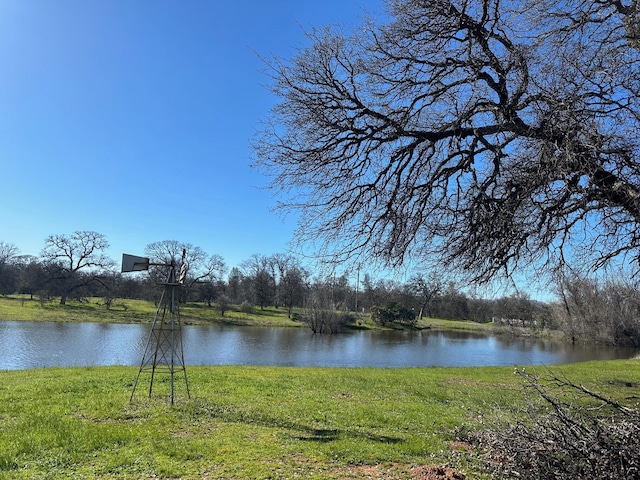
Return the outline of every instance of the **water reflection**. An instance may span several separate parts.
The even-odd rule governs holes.
[[[485,366],[514,365],[559,364],[598,359],[631,358],[639,352],[630,349],[599,348],[564,345],[545,340],[488,336],[482,334],[465,332],[411,331],[362,331],[338,335],[313,335],[308,329],[296,328],[232,327],[224,326],[184,326],[185,361],[187,365],[218,365],[222,364],[304,366],[355,367]],[[138,365],[148,338],[150,325],[0,321],[0,369],[17,369],[57,366],[122,365]]]

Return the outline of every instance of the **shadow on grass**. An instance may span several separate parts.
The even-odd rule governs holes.
[[[262,414],[258,415],[245,414],[246,412],[233,411],[227,408],[219,408],[201,405],[202,410],[213,417],[223,421],[235,423],[241,423],[270,428],[278,428],[285,429],[290,431],[289,435],[294,439],[309,442],[326,443],[337,440],[341,437],[366,439],[364,440],[386,444],[400,444],[406,442],[404,438],[387,436],[364,431],[315,428],[299,423],[287,421],[274,417],[268,417]]]
[[[311,429],[299,435],[292,435],[292,438],[299,440],[317,442],[322,443],[329,442],[335,440],[339,437],[340,431],[335,429]]]
[[[299,440],[312,442],[325,443],[336,440],[341,436],[345,436],[351,438],[363,438],[370,441],[387,444],[400,444],[406,442],[402,438],[379,435],[363,432],[343,431],[335,429],[305,429],[303,434],[290,436],[293,438]],[[296,426],[292,429],[299,429],[305,427]]]

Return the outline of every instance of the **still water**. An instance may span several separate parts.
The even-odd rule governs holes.
[[[184,360],[187,365],[255,365],[365,367],[481,366],[563,364],[588,360],[630,358],[638,354],[638,350],[573,346],[544,340],[518,339],[469,333],[431,331],[427,330],[406,332],[386,331],[366,331],[332,335],[314,335],[306,328],[235,327],[223,326],[183,326]],[[56,366],[139,365],[149,333],[150,325],[0,321],[0,370],[9,370]]]

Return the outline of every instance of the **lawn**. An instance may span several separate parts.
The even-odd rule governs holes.
[[[491,426],[523,405],[524,391],[521,379],[508,368],[343,369],[230,366],[187,367],[192,398],[188,399],[182,382],[176,381],[176,405],[170,405],[168,375],[157,377],[152,399],[146,395],[147,378],[143,377],[132,403],[129,399],[137,369],[129,367],[56,368],[21,371],[0,371],[0,478],[190,478],[231,479],[348,478],[411,479],[419,466],[449,464],[472,478],[482,478],[476,453],[458,440],[462,432]],[[579,363],[560,368],[571,379],[632,406],[640,396],[640,360]]]

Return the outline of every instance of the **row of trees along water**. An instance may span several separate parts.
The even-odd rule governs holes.
[[[640,294],[636,284],[619,281],[606,281],[566,276],[555,283],[556,300],[545,302],[536,301],[522,293],[495,299],[479,298],[468,294],[454,282],[439,274],[416,272],[403,282],[374,278],[369,273],[352,272],[320,274],[303,265],[298,257],[289,254],[253,255],[239,265],[229,269],[221,255],[209,255],[199,247],[172,239],[148,244],[145,253],[153,263],[170,263],[172,259],[181,259],[182,251],[186,250],[185,264],[187,272],[181,302],[199,302],[219,310],[222,316],[232,307],[249,312],[270,306],[284,309],[292,320],[304,321],[316,332],[336,332],[356,319],[356,314],[366,314],[379,325],[398,324],[413,326],[423,319],[430,318],[492,322],[503,329],[518,330],[558,330],[574,341],[592,341],[612,345],[640,346]],[[47,238],[41,256],[20,255],[18,247],[0,241],[0,294],[25,294],[41,301],[57,299],[63,304],[69,299],[81,300],[100,296],[108,309],[117,298],[158,301],[158,283],[164,280],[164,268],[152,268],[145,274],[120,274],[117,262],[105,255],[108,243],[104,235],[95,232],[80,231],[67,235],[53,235]]]

